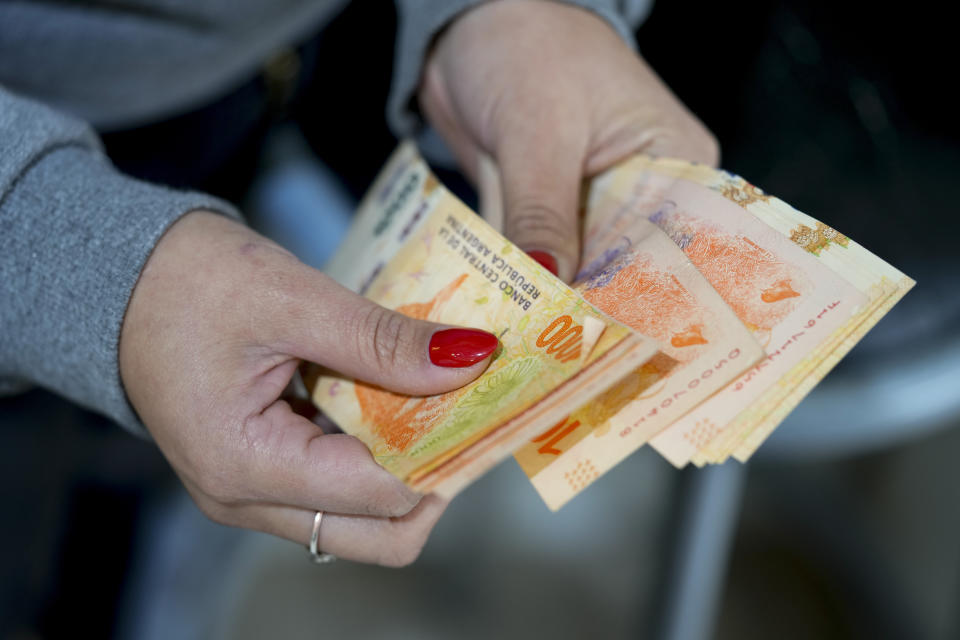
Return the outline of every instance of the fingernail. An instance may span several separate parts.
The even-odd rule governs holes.
[[[464,367],[473,365],[490,356],[499,344],[498,338],[494,335],[484,331],[470,329],[453,328],[435,332],[430,340],[429,353],[431,362],[435,365],[445,367]]]
[[[554,275],[558,275],[557,261],[555,257],[548,252],[537,250],[533,250],[526,253]]]

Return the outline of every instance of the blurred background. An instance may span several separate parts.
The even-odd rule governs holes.
[[[211,523],[198,512],[153,446],[40,390],[0,402],[0,638],[33,639],[82,635],[99,638],[583,638],[960,638],[960,261],[956,191],[960,171],[960,129],[953,89],[956,62],[950,25],[929,3],[882,10],[876,5],[796,1],[728,4],[659,1],[638,34],[642,53],[680,97],[720,138],[725,167],[853,238],[918,281],[918,285],[797,409],[749,464],[678,472],[648,449],[637,452],[555,515],[549,512],[510,460],[460,495],[438,525],[420,559],[410,569],[390,570],[342,562],[316,568],[300,546]],[[384,123],[395,19],[390,3],[357,0],[313,43],[306,59],[338,61],[305,70],[315,79],[283,118],[264,124],[265,146],[241,143],[235,154],[257,170],[222,176],[205,186],[242,203],[254,224],[320,264],[349,222],[349,212],[396,143]],[[136,166],[129,153],[138,134],[105,136],[120,166]],[[441,170],[442,178],[468,201],[475,197],[455,171]],[[317,220],[315,236],[289,232],[305,216]]]

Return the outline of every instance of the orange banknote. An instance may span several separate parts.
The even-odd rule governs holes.
[[[326,270],[336,280],[382,305],[416,318],[484,329],[498,336],[501,343],[487,371],[472,383],[451,392],[429,397],[407,397],[365,383],[329,375],[322,376],[311,391],[314,402],[343,429],[365,442],[379,463],[417,490],[452,495],[510,453],[525,439],[576,408],[581,399],[598,394],[656,354],[658,344],[606,316],[492,229],[440,185],[411,145],[402,146],[395,154],[362,203],[347,239]]]

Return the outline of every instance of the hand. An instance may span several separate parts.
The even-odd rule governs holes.
[[[577,214],[581,179],[602,171],[636,151],[683,158],[713,165],[718,161],[718,144],[704,126],[685,108],[639,56],[630,49],[607,23],[584,9],[545,0],[498,0],[478,5],[458,18],[439,38],[427,62],[419,94],[421,109],[447,142],[467,173],[477,182],[480,155],[491,154],[499,168],[507,237],[545,264],[553,256],[560,276],[569,281],[578,266],[580,252]]]
[[[217,522],[268,532],[306,545],[316,510],[324,510],[319,545],[322,550],[348,559],[392,565],[412,563],[446,505],[434,496],[420,497],[375,463],[367,448],[351,435],[326,435],[312,422],[294,413],[281,396],[302,358],[404,394],[434,394],[461,386],[482,373],[497,342],[494,336],[455,363],[438,366],[436,333],[446,327],[401,316],[353,294],[248,228],[212,212],[191,212],[173,225],[157,245],[136,286],[123,324],[120,345],[121,375],[130,401],[199,507]]]

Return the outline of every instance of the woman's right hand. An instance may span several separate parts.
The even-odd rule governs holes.
[[[121,377],[132,405],[202,511],[217,522],[266,532],[306,545],[317,510],[324,510],[318,546],[322,551],[357,561],[400,566],[414,561],[446,505],[437,496],[420,497],[377,464],[364,444],[347,434],[325,435],[319,427],[293,411],[280,396],[303,359],[394,391],[418,395],[434,394],[460,387],[477,377],[487,366],[497,339],[491,336],[459,367],[434,365],[429,349],[433,335],[447,327],[402,316],[359,297],[243,225],[213,213],[199,211],[187,214],[169,229],[152,253],[135,288],[123,324],[120,343]]]

